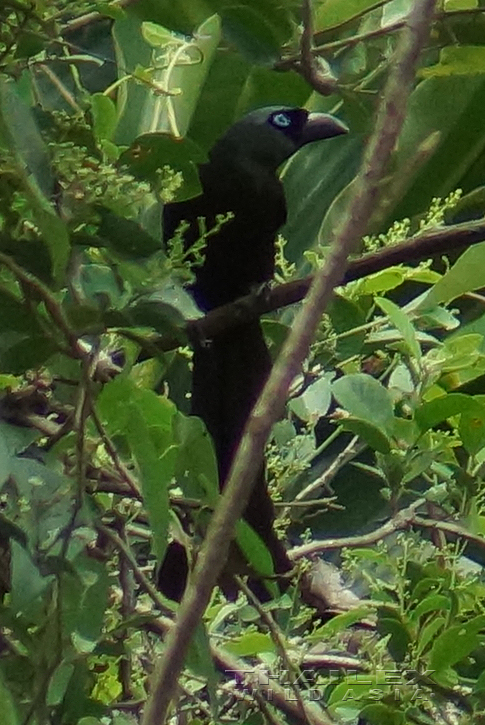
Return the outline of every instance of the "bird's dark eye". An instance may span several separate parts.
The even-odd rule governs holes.
[[[279,128],[284,129],[288,128],[292,123],[292,121],[289,115],[283,112],[278,112],[273,115],[270,120],[272,124]]]

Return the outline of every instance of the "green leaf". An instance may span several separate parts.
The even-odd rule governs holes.
[[[485,408],[472,397],[461,393],[450,393],[450,394],[437,398],[418,407],[415,412],[415,420],[421,431],[423,433],[449,418],[467,411],[481,415]]]
[[[350,332],[356,328],[360,328],[366,321],[366,317],[364,312],[360,306],[353,301],[335,293],[326,313],[330,316],[330,318],[334,329],[338,336],[344,333],[351,333],[337,338],[337,343],[336,352],[340,360],[344,360],[355,355],[360,355],[365,338],[365,330],[360,330],[352,333]]]
[[[458,332],[444,341],[441,349],[436,352],[438,360],[442,357],[444,359],[440,369],[445,372],[457,371],[471,367],[475,368],[482,358],[483,335],[478,333],[465,333],[461,327]]]
[[[373,703],[365,706],[360,712],[360,718],[369,725],[405,725],[406,721],[405,714],[394,707],[381,703]]]
[[[2,421],[0,423],[0,490],[7,479],[10,475],[11,466],[10,463],[10,454],[8,448],[7,442],[3,435],[3,426],[8,425]]]
[[[471,220],[479,219],[485,215],[485,186],[479,186],[463,196],[459,199],[452,209],[445,214],[445,223],[450,224],[460,223]]]
[[[32,429],[11,424],[0,420],[0,439],[4,448],[4,452],[6,456],[14,456],[24,450],[41,436],[40,432]]]
[[[2,703],[2,721],[3,725],[20,725],[20,721],[14,699],[11,690],[7,686],[0,671],[0,700]]]
[[[101,207],[97,207],[97,212],[100,218],[100,221],[97,232],[97,236],[106,241],[108,247],[112,249],[123,257],[129,259],[142,259],[162,250],[161,239],[156,239],[149,234],[136,222],[119,216],[108,209]]]
[[[266,577],[274,576],[274,569],[272,557],[266,546],[261,538],[252,528],[247,522],[242,519],[236,523],[236,540],[244,555],[254,570],[259,574]],[[271,589],[274,596],[278,596],[278,591],[275,582],[265,582],[265,586]]]
[[[382,13],[382,20],[381,25],[384,27],[391,24],[405,19],[409,13],[413,4],[413,0],[391,0],[384,5]]]
[[[344,376],[332,384],[332,391],[338,403],[354,417],[364,421],[373,426],[379,428],[382,433],[392,434],[394,421],[393,405],[391,397],[382,384],[369,375],[358,373]]]
[[[52,286],[52,266],[48,248],[45,243],[41,240],[14,239],[0,234],[0,250],[9,256],[22,267],[27,271],[33,274],[48,285]]]
[[[312,631],[306,640],[311,642],[315,641],[320,642],[327,637],[330,637],[348,628],[357,622],[374,615],[375,611],[374,607],[367,607],[363,606],[335,616],[330,619],[321,626]]]
[[[32,310],[23,302],[5,290],[0,289],[0,332],[8,330],[14,330],[18,332],[23,332],[40,333],[42,328]]]
[[[173,417],[176,412],[174,404],[165,397],[156,395],[153,391],[139,388],[128,378],[119,376],[105,385],[97,400],[97,406],[104,422],[108,427],[111,436],[126,431],[129,414],[127,408],[131,404],[136,404],[142,413],[159,451],[162,455],[173,442]]]
[[[193,674],[204,679],[205,681],[213,683],[217,682],[217,677],[210,650],[210,645],[208,636],[203,622],[199,622],[194,635],[191,640],[187,656],[186,664]]]
[[[476,290],[485,286],[485,242],[473,246],[466,250],[446,274],[428,292],[419,306],[418,311],[425,311],[429,308],[442,303],[447,303],[462,295]]]
[[[95,560],[82,552],[73,562],[77,576],[66,575],[63,593],[63,628],[65,637],[75,643],[77,651],[81,654],[87,654],[94,650],[102,636],[111,583],[110,575],[104,563]]]
[[[30,58],[38,54],[44,50],[46,43],[46,39],[34,32],[25,31],[25,32],[16,33],[16,41],[15,58]]]
[[[317,5],[314,22],[315,28],[318,31],[340,26],[367,9],[375,5],[374,0],[345,0],[345,3],[340,0],[325,0],[324,2]]]
[[[185,323],[184,319],[177,309],[170,305],[161,301],[144,299],[127,309],[135,327],[150,327],[163,336],[172,334],[178,336],[178,333],[183,330]]]
[[[173,438],[172,421],[176,409],[171,402],[149,390],[137,388],[130,379],[117,378],[105,386],[97,402],[99,412],[110,434],[118,432],[124,434],[137,466],[140,478],[144,500],[153,533],[153,549],[158,561],[162,561],[166,549],[169,520],[169,508],[168,487],[174,475],[177,456],[177,447]]]
[[[272,68],[259,65],[252,65],[245,83],[240,90],[236,108],[232,113],[231,121],[254,109],[259,107],[277,105],[304,106],[309,97],[308,86],[305,80],[293,71],[282,73],[277,71]],[[195,126],[203,110],[200,105],[204,102],[205,90],[209,91],[210,87],[203,91],[194,122]],[[235,80],[228,78],[225,83],[225,88],[230,92],[236,90]],[[227,105],[230,98],[221,98],[221,102]],[[194,131],[191,126],[190,134],[195,140]],[[209,76],[206,86],[210,84],[211,76]],[[229,58],[223,61],[228,64]],[[211,109],[206,109],[206,113]]]
[[[97,93],[92,95],[90,99],[91,105],[91,111],[93,118],[93,128],[95,137],[98,142],[111,139],[116,128],[117,120],[117,116],[116,107],[113,101],[107,96],[101,93]]]
[[[457,188],[471,189],[483,183],[483,176],[478,171],[479,161],[484,149],[485,129],[482,122],[485,97],[485,77],[481,75],[471,76],[454,76],[429,78],[418,84],[409,101],[405,123],[400,138],[396,159],[397,165],[396,174],[405,173],[409,163],[424,140],[439,131],[439,144],[407,186],[395,205],[391,205],[384,228],[389,227],[395,219],[401,219],[423,213],[429,206],[433,197],[443,198]],[[476,171],[470,176],[476,163]]]
[[[374,450],[384,454],[389,453],[391,449],[390,439],[381,429],[369,422],[364,420],[350,417],[340,420],[339,423],[343,429],[348,431],[358,436],[368,445]]]
[[[252,631],[244,634],[230,641],[225,643],[225,648],[234,654],[240,656],[253,656],[258,655],[263,652],[275,652],[275,645],[270,635]]]
[[[358,701],[365,700],[368,695],[370,690],[374,691],[377,687],[384,694],[389,691],[390,687],[385,681],[379,682],[381,678],[378,671],[361,674],[350,674],[346,676],[343,681],[339,682],[331,692],[328,703],[334,707],[339,703],[348,703],[349,705],[356,706]]]
[[[388,317],[390,322],[401,334],[408,348],[411,355],[415,358],[418,363],[421,359],[421,350],[416,337],[416,332],[407,314],[393,302],[384,298],[376,297],[375,302]]]
[[[479,643],[477,638],[480,631],[485,628],[485,615],[480,615],[460,625],[450,627],[443,632],[436,638],[430,653],[430,668],[437,672],[447,669],[463,659],[478,647]]]
[[[394,618],[379,617],[377,628],[378,633],[383,637],[390,635],[387,646],[390,654],[396,662],[402,662],[406,656],[409,645],[411,641],[411,637],[407,629],[402,622]]]
[[[0,133],[5,139],[14,155],[17,171],[31,206],[35,221],[49,249],[51,258],[54,277],[59,282],[67,264],[69,252],[69,238],[67,227],[57,214],[49,199],[53,189],[53,180],[49,172],[50,160],[44,143],[35,123],[31,110],[23,103],[18,95],[14,84],[3,77],[0,81]]]
[[[480,413],[480,410],[464,411],[461,416],[459,426],[459,434],[465,448],[472,456],[477,454],[485,445],[485,405]]]
[[[314,423],[321,417],[327,413],[331,400],[331,391],[330,382],[333,374],[324,375],[308,386],[302,394],[290,401],[289,406],[294,413],[303,421]]]
[[[407,270],[402,267],[393,266],[369,276],[358,282],[358,291],[359,295],[372,295],[379,293],[390,291],[398,287],[405,282],[408,277]]]
[[[11,472],[19,496],[29,504],[23,507],[17,523],[22,523],[22,527],[29,538],[29,544],[32,550],[40,549],[45,550],[52,546],[59,532],[65,528],[71,520],[74,504],[73,496],[74,492],[74,482],[66,476],[38,461],[28,458],[11,458]]]
[[[158,561],[162,561],[166,550],[169,519],[169,510],[168,485],[172,479],[175,467],[176,453],[176,447],[168,448],[164,455],[159,456],[150,437],[149,431],[141,411],[136,405],[130,405],[128,418],[127,433],[128,442],[133,453],[140,476],[144,501],[147,511],[153,535],[153,549]]]
[[[419,75],[426,78],[436,76],[461,75],[473,75],[485,73],[485,46],[478,46],[452,45],[443,48],[440,53],[440,60],[438,64],[424,68],[419,71]]]
[[[49,684],[46,696],[46,704],[50,707],[59,705],[62,701],[65,695],[68,684],[74,670],[74,664],[64,661],[59,664],[49,681]]]
[[[444,8],[445,12],[452,12],[458,10],[465,10],[475,8],[479,6],[479,0],[445,0],[444,4]]]
[[[419,634],[419,638],[417,642],[417,653],[420,657],[425,652],[429,644],[435,640],[438,632],[446,627],[447,623],[447,618],[436,615],[429,623],[422,627]]]
[[[271,25],[261,13],[256,8],[239,5],[222,8],[221,13],[224,35],[227,40],[237,46],[238,50],[251,62],[269,65],[275,62],[280,57],[280,43]]]
[[[54,580],[54,576],[42,576],[26,549],[15,541],[11,541],[11,607],[14,614],[21,614],[35,621],[39,616],[44,617],[44,605],[38,598]]]
[[[201,94],[200,99],[190,126],[190,138],[207,152],[236,119],[240,117],[244,112],[258,106],[265,105],[266,101],[258,99],[256,105],[245,106],[245,94],[251,92],[250,75],[253,66],[238,53],[231,53],[227,54],[218,52],[215,56]],[[213,111],[214,107],[218,109],[217,115]]]
[[[129,172],[137,178],[156,182],[157,176],[157,170],[167,166],[182,174],[183,180],[183,185],[177,192],[177,200],[183,200],[191,197],[200,192],[200,183],[196,166],[206,160],[206,155],[196,143],[187,138],[176,140],[166,133],[150,133],[137,137],[129,149],[120,156],[119,163],[128,168]]]
[[[28,370],[37,368],[43,364],[53,353],[57,351],[57,347],[54,341],[43,335],[24,337],[24,338],[13,341],[12,344],[6,344],[0,337],[0,369],[5,373],[20,374],[24,373]]]
[[[430,612],[445,611],[449,611],[451,606],[449,597],[438,594],[437,594],[426,597],[420,601],[412,611],[412,619],[416,620]]]
[[[145,133],[164,132],[179,138],[186,135],[203,85],[221,37],[221,23],[218,14],[205,19],[189,39],[177,37],[171,36],[166,28],[159,28],[159,34],[167,39],[172,38],[173,51],[178,53],[179,62],[174,62],[156,69],[158,51],[153,51],[151,47],[142,37],[142,22],[127,13],[125,18],[115,22],[114,31],[121,65],[125,68],[134,68],[140,65],[143,70],[153,66],[155,71],[143,72],[145,81],[142,85],[131,83],[122,85],[120,89],[120,104],[122,115],[117,130],[116,139],[118,143],[131,143],[135,137]],[[157,83],[167,93],[155,92]],[[154,28],[152,24],[149,38],[153,38]]]
[[[178,482],[187,497],[199,499],[209,507],[215,508],[219,498],[218,469],[213,442],[202,420],[193,416],[185,416],[179,412],[175,417],[174,426],[175,439],[178,445],[178,455],[176,463],[175,473]]]
[[[356,173],[361,155],[363,142],[359,136],[352,138],[351,134],[310,144],[302,149],[289,160],[282,171],[282,177],[288,209],[288,221],[280,232],[288,241],[285,251],[290,261],[300,261],[304,251],[316,243],[326,247],[332,241],[333,233],[347,206],[347,198],[343,199],[339,207],[337,203]]]
[[[178,36],[170,30],[156,23],[147,21],[142,23],[141,29],[144,40],[152,46],[158,48],[162,48],[167,45],[171,44],[182,45],[186,42],[182,36]]]

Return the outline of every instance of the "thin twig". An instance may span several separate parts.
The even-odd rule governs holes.
[[[302,76],[314,90],[324,96],[329,95],[335,92],[338,86],[337,82],[330,72],[330,68],[325,74],[321,65],[312,52],[313,27],[312,16],[311,0],[303,0],[302,11],[303,28],[300,45],[300,58],[293,64],[293,68],[302,75]]]
[[[171,615],[171,610],[167,604],[167,600],[164,599],[152,583],[141,570],[135,558],[127,544],[109,527],[102,524],[98,524],[97,529],[112,542],[117,550],[123,557],[129,566],[137,583],[146,593],[160,611],[170,613]],[[165,619],[165,632],[171,627],[171,620]]]
[[[101,439],[111,459],[116,470],[120,476],[130,488],[137,498],[141,497],[140,488],[137,481],[132,475],[120,458],[115,446],[106,431],[98,415],[92,396],[90,396],[90,411],[91,417]]]
[[[455,540],[460,538],[470,544],[472,544],[480,549],[480,550],[485,551],[485,538],[467,531],[459,525],[452,522],[442,521],[415,515],[411,523],[420,528],[424,528],[444,533],[447,537]]]
[[[363,450],[365,449],[366,445],[360,442],[358,436],[354,436],[349,443],[333,460],[321,476],[319,476],[295,496],[295,501],[301,501],[305,499],[315,491],[319,489],[325,489],[330,492],[330,485],[339,470]]]
[[[295,547],[287,552],[290,560],[295,561],[302,558],[311,556],[326,551],[371,546],[382,540],[392,534],[400,530],[407,529],[416,522],[416,510],[425,503],[425,499],[420,499],[407,508],[400,511],[388,521],[380,527],[369,533],[358,536],[342,537],[335,538],[316,541],[301,546]]]
[[[22,284],[32,290],[36,296],[41,298],[52,320],[64,336],[68,344],[73,357],[82,359],[86,356],[87,352],[80,344],[75,334],[71,329],[60,304],[45,285],[36,277],[22,268],[10,257],[2,252],[0,252],[0,263],[7,267]]]
[[[235,657],[222,648],[211,643],[210,648],[212,658],[220,672],[235,679],[236,684],[243,692],[245,701],[249,691],[254,698],[262,697],[274,707],[289,717],[291,721],[303,725],[308,725],[308,720],[302,717],[297,703],[288,697],[288,690],[273,679],[269,679],[267,669],[254,668],[246,662]],[[323,713],[316,702],[308,702],[305,707],[310,711],[313,725],[334,725],[332,721]],[[158,618],[142,625],[147,629],[163,637],[168,633],[172,623],[166,618]]]
[[[311,713],[307,712],[306,704],[303,699],[298,683],[298,679],[301,674],[298,667],[293,663],[286,652],[285,643],[281,634],[271,614],[262,607],[259,601],[244,581],[239,576],[235,576],[238,586],[257,611],[261,619],[267,626],[272,640],[286,669],[286,673],[290,676],[290,680],[289,685],[295,696],[295,701],[298,703],[302,717],[308,721],[309,725],[313,725],[311,715]]]
[[[191,579],[179,607],[177,619],[167,638],[165,651],[157,664],[148,701],[142,719],[142,725],[152,725],[165,722],[167,713],[188,648],[210,598],[211,592],[226,561],[236,522],[246,506],[271,428],[281,412],[292,381],[299,372],[325,308],[331,298],[334,287],[342,281],[347,265],[347,257],[365,233],[380,186],[403,124],[408,98],[413,87],[418,57],[428,35],[436,0],[416,0],[402,34],[382,99],[373,134],[368,144],[361,169],[354,182],[354,193],[345,215],[335,232],[330,254],[324,268],[315,277],[303,307],[299,312],[287,340],[248,422],[225,488],[210,523]],[[320,718],[328,722],[328,716],[320,708]]]

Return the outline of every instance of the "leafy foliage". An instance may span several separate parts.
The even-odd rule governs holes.
[[[128,725],[139,722],[155,657],[161,654],[173,606],[151,584],[169,540],[179,541],[192,561],[219,496],[215,452],[200,420],[189,416],[190,360],[186,322],[202,316],[186,290],[212,231],[203,225],[195,248],[184,249],[182,227],[165,250],[161,242],[161,204],[198,193],[197,170],[217,136],[246,111],[264,105],[302,105],[339,114],[351,128],[350,136],[300,151],[282,170],[290,214],[278,247],[278,282],[287,281],[324,258],[335,221],[343,212],[382,81],[411,1],[326,0],[313,6],[313,58],[329,92],[324,97],[308,84],[300,51],[301,9],[286,0],[109,3],[4,1],[0,10],[0,596],[0,695],[5,725]],[[261,606],[242,581],[238,601],[227,601],[217,590],[194,639],[181,681],[176,713],[194,723],[231,718],[249,724],[302,717],[294,703],[338,723],[480,723],[484,717],[484,587],[485,331],[480,290],[485,286],[485,245],[481,244],[443,262],[396,265],[338,289],[268,448],[268,473],[278,512],[276,528],[291,544],[297,572],[287,593]],[[387,246],[428,228],[484,217],[485,4],[480,0],[447,0],[437,5],[436,18],[380,205],[375,210],[365,249]],[[237,528],[238,543],[255,571],[270,574],[269,552],[244,522]],[[276,355],[293,321],[291,308],[263,320],[271,351]],[[306,555],[324,552],[331,562],[310,570]]]

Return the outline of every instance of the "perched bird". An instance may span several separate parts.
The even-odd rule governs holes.
[[[232,218],[224,223],[216,234],[208,236],[204,263],[195,270],[196,278],[191,290],[199,307],[205,312],[236,299],[273,278],[275,259],[275,236],[286,220],[285,192],[277,174],[278,167],[306,144],[346,133],[348,127],[331,115],[309,112],[303,108],[270,107],[253,111],[232,126],[216,143],[209,154],[209,162],[198,167],[203,194],[189,200],[167,205],[164,211],[164,238],[170,240],[182,221],[189,222],[185,244],[190,245],[200,237],[199,218],[204,218],[207,231],[215,227],[217,215],[232,213]],[[249,414],[269,374],[271,362],[259,322],[255,320],[232,328],[194,347],[192,395],[192,414],[202,417],[214,442],[218,463],[221,489],[227,478],[233,457]],[[244,517],[263,540],[273,557],[275,572],[282,573],[289,570],[290,564],[283,545],[273,532],[274,511],[266,486],[264,467],[260,467]],[[159,572],[159,586],[170,598],[179,599],[186,583],[180,575],[183,555],[179,547],[170,548]]]

